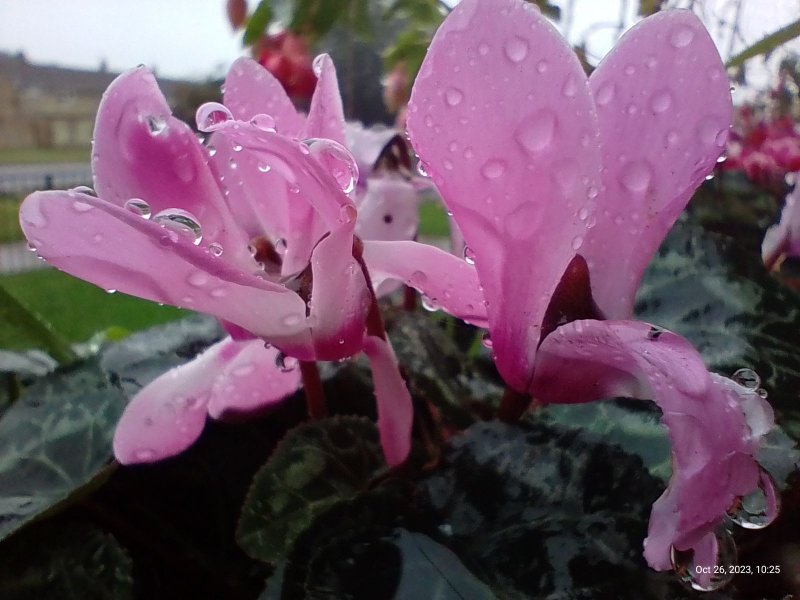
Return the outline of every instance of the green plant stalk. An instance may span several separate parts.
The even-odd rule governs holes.
[[[800,36],[800,18],[794,22],[784,27],[765,37],[728,60],[725,66],[728,68],[739,66],[749,59],[763,54],[767,54],[779,46],[799,36]]]
[[[44,319],[23,305],[0,284],[0,319],[9,323],[19,330],[23,331],[32,338],[40,341],[42,349],[46,350],[59,364],[64,365],[73,362],[78,358],[69,345]]]

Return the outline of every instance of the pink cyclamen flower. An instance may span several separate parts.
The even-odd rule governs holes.
[[[769,406],[754,392],[708,372],[699,354],[682,338],[630,319],[635,293],[647,263],[699,183],[712,170],[725,145],[731,118],[729,83],[717,51],[700,22],[688,11],[665,11],[641,22],[625,35],[588,80],[572,50],[532,4],[519,0],[462,0],[435,35],[411,94],[408,125],[411,141],[462,232],[484,290],[486,315],[497,367],[510,388],[546,402],[582,402],[615,395],[652,399],[661,407],[673,446],[673,475],[668,488],[653,508],[644,557],[657,570],[669,569],[671,548],[694,551],[695,564],[710,565],[716,560],[714,531],[735,499],[759,487],[759,469],[754,457],[760,437],[773,422]]]
[[[800,257],[800,193],[800,184],[796,183],[794,189],[787,196],[778,223],[768,229],[762,243],[762,259],[766,268],[770,270],[777,267],[785,257]]]
[[[297,114],[277,81],[255,65],[261,75],[241,78],[236,64],[226,84],[226,105],[206,105],[197,113],[200,128],[214,133],[205,149],[189,127],[173,117],[151,74],[143,67],[121,75],[106,92],[98,112],[93,152],[93,168],[97,197],[79,190],[34,193],[24,201],[19,222],[32,245],[50,264],[102,287],[210,314],[274,345],[280,351],[299,360],[339,360],[364,350],[373,368],[383,446],[390,465],[403,461],[410,447],[411,403],[388,342],[365,333],[365,320],[371,301],[365,275],[354,254],[355,204],[349,196],[357,176],[354,160],[338,142],[344,140],[344,123],[333,64],[325,55],[316,61],[319,80],[307,119]],[[125,446],[124,456],[117,455],[124,462],[136,462],[156,449],[151,445]],[[204,359],[225,370],[237,352],[220,349]],[[169,456],[192,442],[191,436],[180,434],[181,444],[166,443],[152,458]],[[162,420],[130,408],[137,427],[146,428]],[[256,79],[273,92],[260,98],[244,89]],[[211,401],[205,393],[179,405],[189,411]],[[475,279],[467,268],[453,271]],[[184,426],[172,420],[174,432]],[[196,424],[188,428],[200,435]]]

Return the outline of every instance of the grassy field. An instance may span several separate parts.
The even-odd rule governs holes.
[[[162,306],[118,293],[111,295],[96,287],[55,270],[48,269],[22,274],[0,276],[0,284],[20,302],[50,323],[55,331],[70,342],[84,342],[97,332],[113,327],[133,331],[180,318],[188,313],[172,307]],[[31,345],[19,339],[18,332],[9,324],[0,322],[0,348],[23,349]]]
[[[20,200],[17,198],[10,198],[0,196],[0,244],[19,241],[23,238],[19,225],[18,215]]]
[[[60,148],[38,149],[0,149],[0,165],[21,164],[54,163],[63,162],[77,162],[88,163],[92,151],[88,148]]]

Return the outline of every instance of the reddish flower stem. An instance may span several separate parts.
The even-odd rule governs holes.
[[[417,305],[417,293],[415,289],[409,286],[404,286],[403,309],[409,312],[415,312]]]
[[[366,327],[368,335],[375,336],[387,341],[387,336],[385,326],[368,269],[363,258],[363,244],[358,237],[354,237],[353,250],[353,256],[359,264],[371,297],[371,304],[366,319]]]
[[[328,416],[328,412],[322,383],[317,365],[315,361],[299,361],[299,365],[302,378],[308,413],[311,420],[319,420]]]
[[[527,395],[516,391],[506,386],[504,394],[501,400],[497,415],[500,420],[507,423],[512,423],[518,421],[528,408],[531,402],[531,398]]]

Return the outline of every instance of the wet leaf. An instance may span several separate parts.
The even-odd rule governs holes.
[[[27,387],[0,420],[0,539],[4,538],[38,515],[51,509],[97,477],[111,458],[111,443],[114,427],[125,404],[122,392],[112,384],[95,362],[90,361],[69,369],[55,372]]]
[[[287,434],[268,461],[256,475],[242,511],[237,533],[239,544],[250,556],[267,561],[278,561],[286,555],[295,539],[319,516],[339,503],[351,499],[366,490],[373,477],[385,467],[375,425],[367,419],[358,417],[334,417],[297,427]]]
[[[133,597],[132,563],[126,552],[112,536],[86,524],[49,523],[17,536],[0,546],[0,596],[5,600],[123,600]]]

